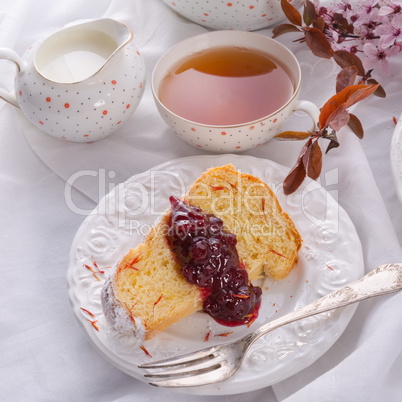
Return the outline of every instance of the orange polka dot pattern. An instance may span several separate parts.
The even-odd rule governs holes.
[[[118,53],[120,58],[114,62],[113,57],[105,67],[96,74],[96,79],[90,78],[75,84],[64,84],[47,80],[35,72],[22,75],[17,75],[15,83],[16,92],[21,109],[31,122],[41,130],[59,139],[80,142],[92,142],[105,137],[123,125],[135,110],[141,100],[144,89],[145,79],[145,65],[142,55],[135,47],[133,42],[129,42]],[[26,56],[28,61],[33,61],[39,42],[30,48]],[[118,68],[124,65],[124,69]]]
[[[239,126],[230,126],[224,131],[217,126],[195,126],[192,122],[182,123],[179,128],[175,123],[174,118],[162,109],[159,109],[162,117],[171,128],[174,128],[173,133],[180,138],[191,145],[209,152],[242,152],[263,144],[279,132],[280,127],[279,120],[283,123],[287,120],[290,110],[284,111],[278,111],[275,115],[249,125]]]

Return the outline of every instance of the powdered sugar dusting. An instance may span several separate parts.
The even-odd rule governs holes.
[[[133,335],[140,340],[144,340],[146,331],[141,319],[128,314],[127,310],[120,304],[116,298],[112,280],[115,274],[112,274],[106,281],[101,293],[101,297],[102,307],[107,320],[113,329],[123,334]]]

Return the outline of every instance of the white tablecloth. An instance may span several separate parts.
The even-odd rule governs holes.
[[[11,47],[21,55],[36,40],[75,20],[99,18],[107,16],[122,20],[132,28],[135,42],[145,59],[148,72],[147,86],[141,104],[128,123],[113,136],[94,144],[74,144],[55,140],[33,129],[15,108],[0,101],[0,214],[1,220],[0,341],[0,399],[6,401],[234,401],[373,401],[400,401],[402,397],[402,343],[399,338],[402,331],[402,293],[362,302],[346,330],[332,348],[308,368],[275,385],[242,395],[205,397],[188,395],[151,387],[128,376],[103,359],[92,347],[73,316],[67,295],[66,273],[71,242],[85,216],[74,213],[66,204],[65,195],[66,182],[76,173],[86,170],[97,172],[98,176],[86,176],[74,182],[73,203],[83,210],[93,210],[102,194],[99,179],[101,169],[105,174],[106,188],[160,163],[183,156],[202,155],[203,151],[190,147],[171,133],[158,114],[152,98],[149,79],[154,64],[165,51],[180,40],[208,30],[178,16],[160,0],[95,0],[60,2],[45,0],[0,0],[0,47]],[[366,273],[383,263],[402,261],[402,207],[397,198],[391,175],[389,152],[394,124],[392,118],[402,113],[402,56],[391,63],[392,77],[379,77],[388,94],[386,99],[370,98],[355,110],[365,126],[365,137],[361,142],[347,129],[340,134],[341,146],[325,156],[320,182],[338,201],[354,222],[362,243]],[[333,93],[337,68],[333,62],[315,59],[304,46],[292,42],[295,36],[278,38],[295,53],[301,64],[304,78],[302,97],[321,105]],[[295,160],[302,144],[272,141],[244,154],[270,159],[289,167]],[[0,61],[0,85],[11,89],[15,72],[13,63]],[[271,37],[271,29],[263,29],[260,33]]]

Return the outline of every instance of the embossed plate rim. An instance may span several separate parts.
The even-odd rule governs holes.
[[[327,192],[310,179],[293,195],[286,197],[280,188],[288,169],[271,161],[243,155],[204,155],[183,158],[164,163],[131,178],[118,186],[99,203],[98,208],[102,210],[111,201],[121,189],[136,183],[147,184],[152,173],[170,173],[179,172],[187,185],[206,168],[231,163],[244,172],[258,176],[274,189],[283,208],[291,217],[300,231],[304,241],[297,266],[285,281],[277,282],[266,280],[263,284],[265,301],[261,319],[269,319],[301,306],[337,288],[362,276],[364,271],[361,245],[353,224],[346,213]],[[311,364],[330,348],[346,328],[356,309],[355,304],[340,311],[330,312],[283,327],[265,336],[253,345],[243,365],[235,376],[223,383],[181,390],[189,394],[220,395],[247,392],[271,385],[292,375]],[[83,264],[91,264],[90,252],[84,250],[90,236],[94,236],[96,241],[91,240],[91,245],[103,242],[97,238],[97,230],[103,233],[111,253],[103,257],[105,265],[128,250],[118,248],[123,243],[131,245],[135,238],[112,226],[120,214],[98,214],[95,209],[85,220],[77,232],[72,245],[67,276],[70,300],[76,317],[95,348],[109,361],[123,371],[140,380],[144,380],[136,365],[150,360],[139,347],[142,343],[130,337],[117,335],[110,330],[101,310],[99,296],[101,284],[107,275],[98,274],[99,282],[88,269],[83,268]],[[176,324],[153,339],[143,343],[156,359],[205,347],[203,335],[195,341],[176,336],[189,330],[190,338],[208,323],[216,335],[219,329],[208,321],[202,313],[196,314]],[[99,333],[88,321],[89,317],[80,307],[95,312]],[[316,219],[313,209],[326,203],[325,220]],[[174,183],[168,183],[165,188],[157,188],[156,200],[167,195]],[[245,329],[236,329],[232,337],[240,337]],[[208,342],[221,343],[225,340],[213,338]],[[145,213],[139,217],[146,221],[150,217]],[[99,229],[100,223],[107,225]],[[141,242],[137,235],[135,242]]]

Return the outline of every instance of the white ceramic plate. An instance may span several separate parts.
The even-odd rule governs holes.
[[[395,128],[391,144],[391,164],[393,176],[397,194],[400,201],[402,204],[402,113]]]
[[[189,352],[215,344],[235,340],[264,323],[303,306],[330,292],[362,276],[364,269],[360,242],[353,225],[346,213],[329,194],[315,182],[309,180],[301,189],[288,197],[283,194],[282,183],[288,169],[270,161],[247,156],[229,155],[182,158],[160,165],[144,173],[134,176],[111,191],[85,220],[76,235],[72,245],[68,273],[69,292],[75,315],[96,348],[102,355],[120,369],[143,382],[137,364]],[[303,239],[303,244],[296,267],[287,278],[281,281],[274,281],[268,278],[259,284],[263,290],[263,299],[259,317],[250,328],[242,327],[230,328],[219,325],[206,314],[199,312],[175,324],[149,341],[142,342],[131,336],[117,334],[109,328],[102,311],[100,299],[101,288],[111,269],[104,267],[114,266],[130,248],[139,244],[154,222],[168,206],[170,195],[180,196],[191,182],[209,167],[220,166],[231,162],[243,172],[260,177],[276,194],[283,208],[293,220]],[[215,395],[241,393],[269,386],[290,376],[308,366],[327,351],[344,331],[355,310],[356,305],[344,309],[321,314],[278,329],[259,339],[248,353],[242,366],[232,378],[219,384],[183,389],[186,393]],[[97,270],[95,263],[103,273],[93,274],[87,267]],[[99,331],[87,320],[93,320]],[[145,353],[141,346],[145,347],[152,358]],[[96,317],[91,317],[83,308],[89,311]],[[230,335],[225,337],[219,336],[232,331]],[[204,340],[209,332],[209,341]]]

